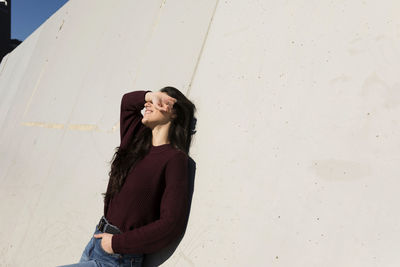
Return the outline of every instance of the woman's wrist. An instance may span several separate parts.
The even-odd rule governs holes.
[[[153,93],[154,92],[149,91],[145,93],[145,99],[146,103],[147,101],[151,101]]]

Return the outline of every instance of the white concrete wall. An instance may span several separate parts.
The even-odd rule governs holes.
[[[0,266],[52,266],[77,262],[103,210],[102,196],[108,179],[109,161],[119,141],[119,107],[122,94],[128,91],[145,89],[156,90],[169,84],[180,89],[198,106],[198,127],[191,154],[197,165],[195,189],[188,229],[176,253],[162,266],[237,266],[338,267],[399,266],[398,242],[400,238],[399,187],[400,141],[399,137],[400,93],[400,3],[396,1],[212,1],[140,1],[70,0],[5,59],[0,66],[0,213]]]

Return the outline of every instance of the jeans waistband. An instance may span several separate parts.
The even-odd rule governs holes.
[[[117,226],[110,224],[103,214],[100,220],[96,227],[96,229],[100,230],[102,232],[114,234],[118,234],[122,233]],[[120,256],[125,258],[138,257],[142,257],[145,255],[141,253],[136,253],[134,254],[120,254]],[[141,261],[141,259],[139,258],[134,259],[137,261]]]
[[[97,229],[102,232],[113,234],[117,234],[122,233],[118,227],[109,223],[107,219],[106,219],[104,215],[103,215],[100,220],[98,224],[97,225]]]

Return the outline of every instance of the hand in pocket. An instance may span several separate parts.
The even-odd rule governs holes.
[[[112,243],[112,238],[113,234],[105,233],[97,233],[99,234],[94,234],[94,237],[97,238],[101,238],[100,243],[100,245],[104,251],[110,254],[114,254],[114,252],[111,245]]]

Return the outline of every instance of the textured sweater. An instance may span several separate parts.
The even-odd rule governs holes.
[[[189,159],[186,153],[173,147],[170,143],[157,146],[152,146],[148,154],[129,172],[119,193],[104,202],[104,214],[108,221],[119,228],[123,233],[113,235],[111,245],[114,253],[124,254],[137,253],[150,253],[158,251],[173,241],[183,233],[187,222],[189,210],[189,182],[188,167]],[[121,103],[120,128],[121,147],[127,146],[129,142],[144,126],[141,122],[143,116],[140,111],[144,108],[146,91],[133,91],[123,95]],[[109,182],[107,189],[111,186]]]

